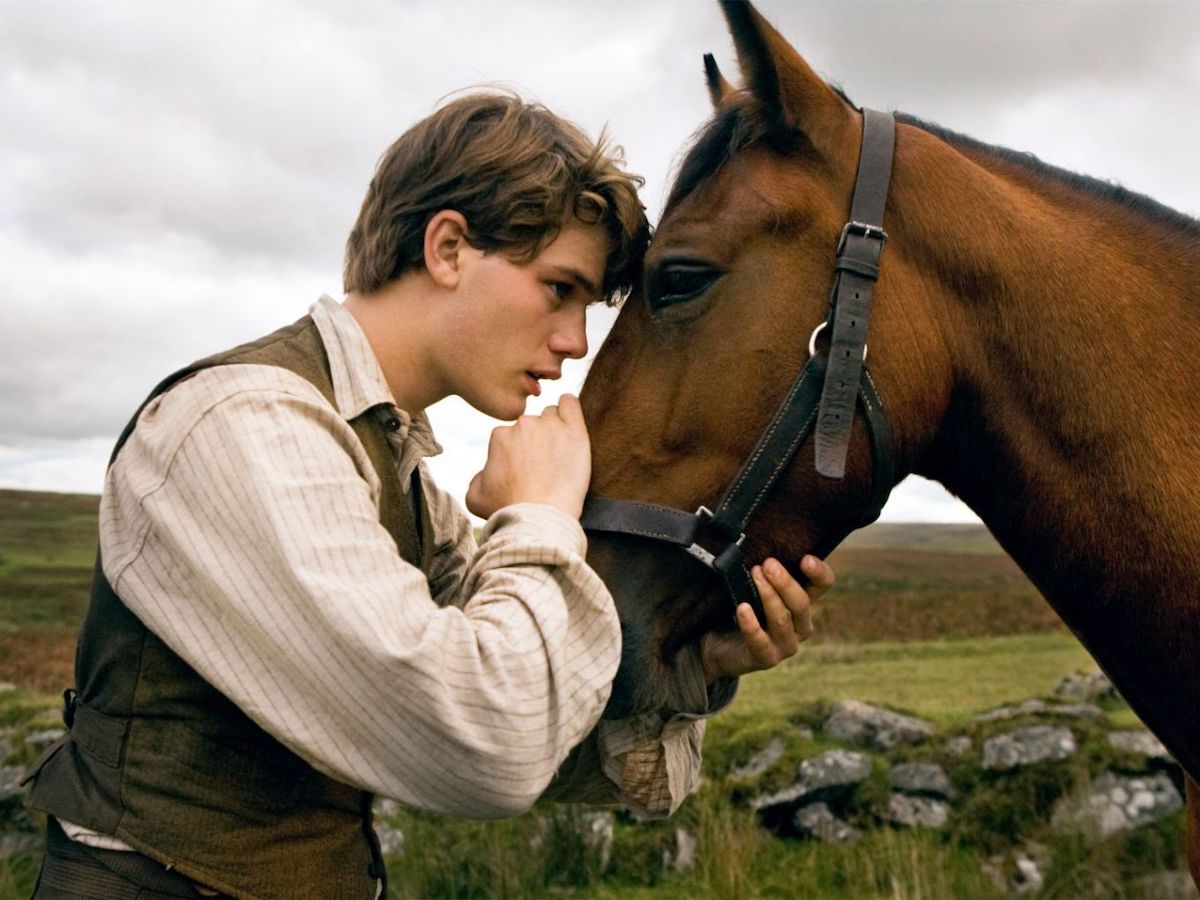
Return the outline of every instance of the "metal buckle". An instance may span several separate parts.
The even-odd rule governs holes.
[[[682,548],[688,553],[712,570],[717,556],[697,543],[692,543],[689,547]],[[701,505],[694,514],[698,519],[711,521],[715,516],[706,506]],[[746,536],[743,531],[734,543],[738,546],[742,545]]]
[[[816,355],[816,342],[821,332],[829,325],[829,321],[825,320],[816,327],[811,334],[808,343],[808,354],[810,359]],[[864,343],[863,350],[863,357],[864,364],[867,358],[868,345]]]
[[[889,235],[879,226],[852,220],[845,224],[840,236],[835,253],[836,256],[842,256],[848,236],[852,234],[871,239],[877,239],[885,245]]]

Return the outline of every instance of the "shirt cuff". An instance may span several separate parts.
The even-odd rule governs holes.
[[[586,537],[579,521],[557,506],[538,503],[519,503],[504,507],[494,513],[486,522],[480,536],[481,545],[493,537],[534,539],[536,543],[544,545],[548,542],[579,557],[585,556],[587,547]]]
[[[726,708],[736,696],[738,679],[730,677],[717,679],[712,685],[706,685],[698,643],[689,645],[680,651],[674,663],[674,676],[668,696],[668,707],[663,712],[669,723],[685,723],[710,717]]]

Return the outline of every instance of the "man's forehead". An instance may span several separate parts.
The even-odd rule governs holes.
[[[545,247],[539,256],[539,261],[548,266],[559,270],[593,294],[598,294],[603,283],[608,254],[610,249],[610,238],[604,226],[586,224],[575,221],[564,226],[553,241]]]

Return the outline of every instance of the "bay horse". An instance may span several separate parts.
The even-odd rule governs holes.
[[[882,228],[867,347],[859,347],[892,433],[870,437],[861,399],[848,436],[842,478],[826,464],[819,475],[811,439],[779,464],[779,478],[762,491],[736,552],[755,562],[769,556],[797,562],[805,552],[826,553],[863,521],[884,476],[884,492],[910,472],[939,481],[977,513],[1182,766],[1187,780],[1188,857],[1194,879],[1200,882],[1200,492],[1200,370],[1190,356],[1200,351],[1200,223],[1138,195],[898,114]],[[716,111],[683,160],[648,253],[643,287],[627,300],[587,377],[581,397],[593,441],[593,495],[684,512],[712,506],[734,480],[810,356],[831,352],[807,341],[829,314],[835,248],[858,233],[847,224],[866,116],[823,80],[748,2],[722,2],[746,87],[735,90],[706,56],[707,82]],[[667,662],[683,645],[731,621],[729,592],[686,555],[620,527],[591,532],[589,559],[614,593],[624,627],[624,656],[608,715],[663,706]],[[722,551],[697,538],[691,549],[712,559]],[[891,445],[885,473],[875,443]],[[705,509],[687,519],[703,526]]]

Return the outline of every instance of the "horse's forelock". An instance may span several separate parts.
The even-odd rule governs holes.
[[[762,145],[780,154],[792,156],[815,153],[815,148],[803,132],[776,115],[750,95],[746,95],[743,101],[719,110],[697,133],[681,164],[664,209],[664,216],[686,197],[718,172],[736,153],[755,145]]]

